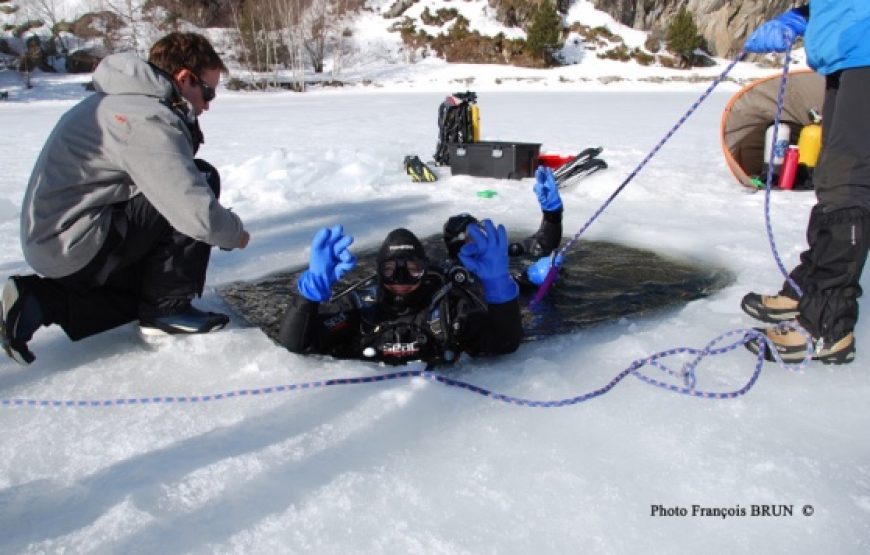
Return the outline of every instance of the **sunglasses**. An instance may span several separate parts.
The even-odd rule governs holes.
[[[216,93],[215,88],[206,83],[200,76],[191,70],[189,70],[192,77],[196,80],[200,87],[202,91],[203,101],[207,103],[211,102],[216,97]]]
[[[378,271],[383,282],[387,284],[413,284],[417,283],[424,277],[427,267],[426,261],[416,258],[410,258],[408,259],[393,259],[384,261],[380,263]]]

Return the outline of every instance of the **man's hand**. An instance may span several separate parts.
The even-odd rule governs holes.
[[[243,230],[242,233],[239,244],[238,248],[241,249],[245,249],[248,244],[250,240],[250,234],[245,230]]]

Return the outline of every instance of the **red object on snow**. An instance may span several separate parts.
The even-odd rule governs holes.
[[[538,161],[537,165],[543,165],[553,170],[555,170],[574,158],[574,155],[551,154],[547,153],[538,154]]]
[[[784,160],[779,178],[778,186],[780,189],[789,190],[793,189],[794,182],[796,175],[799,157],[799,151],[798,147],[793,145],[788,147]]]

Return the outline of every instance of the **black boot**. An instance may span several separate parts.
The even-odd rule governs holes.
[[[202,311],[194,307],[187,301],[176,306],[163,315],[159,315],[142,317],[140,321],[140,331],[145,336],[155,336],[206,333],[219,330],[226,326],[229,321],[229,317],[221,313]]]
[[[12,276],[7,279],[2,291],[2,321],[0,321],[0,342],[6,354],[21,364],[31,364],[36,358],[26,345],[32,338],[34,333],[40,326],[45,324],[44,312],[35,290],[41,277],[33,276]]]

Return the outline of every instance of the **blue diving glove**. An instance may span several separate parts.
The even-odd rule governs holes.
[[[553,264],[553,256],[543,256],[527,269],[526,273],[529,280],[534,284],[539,286],[543,283]],[[557,254],[555,264],[558,268],[562,266],[564,261],[564,256]]]
[[[796,38],[803,35],[807,26],[807,19],[797,10],[793,9],[763,24],[757,28],[745,43],[744,48],[747,52],[756,53],[785,52],[790,49]]]
[[[306,299],[316,302],[324,302],[331,298],[331,286],[344,275],[355,267],[357,260],[348,249],[353,240],[351,236],[344,235],[342,226],[338,225],[331,228],[323,228],[317,232],[312,241],[309,268],[298,278],[297,289]]]
[[[492,221],[487,219],[482,222],[483,231],[479,225],[468,225],[467,232],[472,241],[461,248],[459,252],[459,257],[463,265],[470,271],[477,275],[480,280],[484,290],[484,299],[491,304],[500,304],[513,300],[518,296],[519,290],[518,286],[510,275],[508,269],[508,242],[507,233],[503,225],[495,226]]]
[[[542,211],[552,212],[562,208],[562,203],[552,170],[544,166],[539,166],[535,172],[536,182],[533,188]]]

